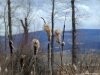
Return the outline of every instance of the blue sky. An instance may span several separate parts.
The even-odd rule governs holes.
[[[76,8],[76,16],[77,28],[80,29],[100,29],[100,9],[99,11],[100,7],[100,0],[76,0],[75,6]],[[29,20],[31,20],[30,27],[29,26],[30,32],[32,31],[36,31],[43,30],[43,22],[41,18],[39,17],[44,17],[47,22],[51,27],[51,10],[52,6],[51,4],[51,0],[31,0],[31,12]],[[66,17],[67,21],[66,19],[66,30],[71,30],[71,7],[70,0],[56,0],[55,7],[55,29],[59,28],[62,29],[65,16],[66,11],[67,12]],[[28,7],[24,5],[27,5],[27,1],[25,0],[11,0],[12,2],[12,9],[13,11],[15,7],[19,5],[21,7],[18,7],[16,11],[13,14],[14,18],[13,19],[13,34],[17,34],[21,32],[23,32],[23,30],[21,26],[20,21],[16,19],[22,19],[24,18],[26,14],[25,11],[26,13],[26,7]],[[5,1],[7,0],[0,0],[0,14],[3,14],[3,10],[6,3]],[[4,35],[4,26],[2,18],[0,20],[0,32],[2,32],[1,35]]]

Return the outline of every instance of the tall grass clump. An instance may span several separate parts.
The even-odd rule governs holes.
[[[40,17],[42,18],[44,22],[44,30],[47,34],[48,40],[48,75],[51,75],[52,74],[51,65],[51,29],[49,25],[50,24],[47,24],[45,20],[44,19],[45,18]]]

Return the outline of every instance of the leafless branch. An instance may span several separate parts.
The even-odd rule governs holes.
[[[25,26],[22,19],[21,21],[20,19],[20,21],[22,25],[24,29],[25,27]]]
[[[44,23],[45,25],[46,23],[46,22],[44,18],[42,16],[41,19],[43,19]]]

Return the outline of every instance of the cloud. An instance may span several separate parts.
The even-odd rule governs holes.
[[[89,0],[89,1],[84,0],[83,3],[81,0],[80,2],[82,3],[77,4],[77,6],[79,9],[79,15],[81,13],[82,16],[83,14],[83,18],[79,18],[79,24],[78,28],[92,29],[100,29],[100,21],[99,23],[100,19],[100,13],[99,9],[100,7],[98,1],[98,0],[95,0],[95,3],[93,0]],[[99,2],[100,2],[100,1],[99,1]]]
[[[84,1],[83,0],[79,1],[78,2],[80,3],[76,3],[76,6],[78,9],[80,11],[75,13],[78,15],[84,16],[81,18],[79,18],[80,23],[79,21],[80,27],[78,28],[100,28],[98,25],[99,24],[99,20],[100,18],[98,16],[100,13],[99,13],[100,11],[97,12],[97,14],[95,14],[96,12],[99,8],[98,9],[99,4],[94,4],[93,2],[95,1],[90,0],[88,1],[84,0]],[[56,29],[58,27],[62,28],[63,26],[63,22],[65,18],[65,14],[66,12],[68,13],[67,16],[67,20],[66,24],[67,26],[66,30],[72,29],[71,28],[71,9],[70,5],[67,6],[65,2],[61,2],[59,0],[56,4],[55,8],[56,7],[55,13],[56,11],[55,18],[55,25]],[[47,1],[41,0],[41,2],[38,1],[40,0],[36,1],[36,4],[35,9],[37,9],[33,11],[36,13],[33,13],[34,17],[34,19],[36,19],[35,23],[37,26],[37,22],[41,23],[39,24],[42,25],[43,23],[40,19],[41,16],[45,18],[47,22],[51,20],[51,15],[50,17],[51,13],[51,3],[49,3],[50,1],[48,3],[48,0]],[[39,26],[41,27],[43,26]],[[41,29],[43,28],[39,28]]]
[[[76,4],[77,9],[75,10],[77,11],[76,14],[76,15],[80,15],[83,17],[78,17],[78,20],[79,24],[78,28],[96,28],[94,29],[100,28],[100,21],[99,23],[100,19],[100,1],[98,0],[77,0],[75,4]],[[34,31],[33,27],[34,28],[35,25],[36,30],[42,30],[43,28],[43,19],[42,21],[40,17],[44,17],[47,22],[50,22],[51,22],[51,10],[52,9],[51,0],[31,0],[32,2],[31,1],[32,5],[32,10],[30,18],[32,22],[30,26],[30,31]],[[62,30],[63,26],[63,23],[65,19],[65,14],[67,11],[66,24],[66,30],[71,30],[72,26],[71,28],[71,5],[70,0],[57,0],[55,7],[55,28],[61,28]],[[25,14],[25,10],[23,5],[22,7],[18,8],[15,13],[16,17],[20,19],[24,18]],[[5,4],[6,3],[2,1],[4,0],[0,0],[0,14],[4,12],[2,10]],[[16,0],[13,5],[15,4],[17,7],[17,5],[21,5],[21,2],[21,1],[24,3],[23,0],[20,0],[22,1],[18,0]],[[51,23],[50,23],[50,27],[51,25]],[[19,1],[20,1],[20,2],[19,4]],[[76,10],[78,9],[78,11]],[[3,28],[5,27],[1,27]],[[15,27],[14,29],[16,29]],[[1,29],[3,30],[5,29]]]
[[[80,10],[84,10],[88,12],[90,11],[90,10],[89,6],[82,4],[77,4],[77,8]]]

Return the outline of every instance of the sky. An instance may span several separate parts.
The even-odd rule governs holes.
[[[76,10],[76,23],[77,23],[76,25],[77,29],[100,29],[100,0],[76,0],[75,4]],[[29,19],[30,25],[29,27],[30,31],[31,32],[36,31],[43,30],[43,24],[44,24],[42,19],[41,18],[42,16],[51,27],[51,15],[52,3],[51,1],[53,0],[31,0],[31,11]],[[71,28],[71,5],[70,0],[56,0],[55,7],[55,18],[54,23],[55,21],[55,29],[59,29],[58,28],[62,30],[64,23],[65,17],[65,13],[66,15],[66,31],[69,30],[71,30],[72,26]],[[13,34],[17,34],[21,32],[23,32],[23,30],[21,26],[21,24],[19,20],[19,19],[23,19],[25,17],[26,13],[25,13],[27,9],[28,5],[26,4],[28,4],[27,0],[11,0],[12,2],[12,7],[13,15],[12,13],[13,19]],[[5,28],[2,17],[0,17],[0,35],[4,35],[5,30],[3,29]],[[6,5],[6,0],[0,0],[0,14],[3,14],[4,12],[4,8]],[[14,10],[16,6],[16,10],[14,11]],[[18,6],[20,7],[17,7],[17,5]]]

